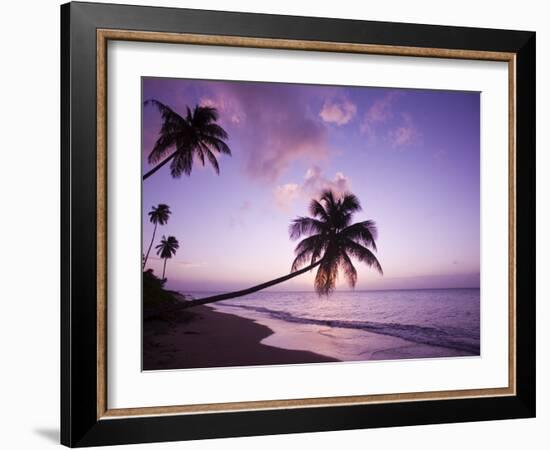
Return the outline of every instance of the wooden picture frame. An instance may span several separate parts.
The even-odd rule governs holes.
[[[530,417],[535,415],[535,34],[529,32],[251,14],[87,3],[76,2],[61,6],[61,113],[62,117],[61,194],[62,209],[61,250],[62,272],[61,297],[61,442],[69,446],[84,446],[302,432]],[[115,40],[333,52],[506,61],[509,69],[509,363],[509,382],[506,388],[277,400],[257,402],[218,403],[197,406],[185,405],[111,410],[107,403],[107,368],[106,357],[107,327],[106,286],[107,256],[106,187],[107,121],[106,115],[107,43]]]

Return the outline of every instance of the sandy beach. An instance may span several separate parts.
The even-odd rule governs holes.
[[[220,307],[201,306],[173,313],[171,323],[154,319],[144,321],[143,370],[161,370],[218,367],[274,365],[348,361],[390,360],[443,357],[470,356],[470,353],[438,346],[414,343],[401,338],[375,333],[303,324],[290,324],[277,320],[262,319],[260,324],[255,317],[243,317],[223,311],[219,312]]]
[[[308,363],[331,362],[339,361],[337,359],[307,351],[289,350],[266,345],[259,342],[273,334],[271,329],[254,321],[231,314],[220,313],[205,305],[188,310],[184,310],[184,314],[190,316],[170,325],[154,320],[144,322],[143,370],[159,370],[193,368]]]

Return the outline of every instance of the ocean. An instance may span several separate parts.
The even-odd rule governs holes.
[[[428,290],[342,291],[337,291],[326,297],[319,297],[313,292],[277,292],[265,291],[238,298],[211,304],[216,310],[248,318],[271,328],[275,332],[261,343],[283,348],[313,351],[345,361],[372,359],[392,359],[467,356],[480,356],[480,289],[433,289]],[[215,293],[191,293],[196,299]]]

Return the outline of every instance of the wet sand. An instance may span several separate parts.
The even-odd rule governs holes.
[[[184,311],[182,320],[170,324],[157,320],[148,320],[144,322],[143,337],[143,370],[158,370],[219,367],[335,362],[337,359],[309,351],[285,349],[263,344],[260,342],[274,333],[270,328],[248,319],[231,314],[218,312],[207,306],[200,306]]]
[[[248,319],[266,326],[275,332],[262,340],[263,344],[285,349],[317,352],[340,361],[361,361],[414,359],[433,358],[445,358],[463,356],[477,356],[468,352],[435,345],[418,343],[401,338],[363,330],[298,323],[292,323],[277,319],[269,318],[250,310],[242,310],[238,312]],[[233,308],[222,305],[217,305],[213,308],[223,313],[230,313]]]

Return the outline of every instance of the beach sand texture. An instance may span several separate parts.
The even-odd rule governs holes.
[[[261,344],[262,340],[273,333],[271,329],[254,321],[231,314],[216,312],[211,307],[200,306],[192,309],[195,316],[191,321],[167,327],[153,322],[144,324],[143,370],[160,370],[190,368],[220,367],[329,362],[338,360],[308,351],[289,350]]]
[[[330,334],[346,332],[346,330],[309,325],[299,325],[293,324],[281,333],[274,333],[270,325],[274,328],[280,328],[281,324],[261,324],[252,319],[217,311],[210,307],[201,306],[192,309],[191,316],[188,320],[179,321],[170,325],[154,320],[145,321],[143,333],[143,370],[160,370],[223,367],[304,364],[328,362],[388,359],[398,359],[418,357],[462,356],[465,352],[451,351],[447,348],[415,343],[400,338],[363,331],[363,336],[368,338],[369,345],[359,354],[346,353],[346,349],[339,346],[335,346]]]

